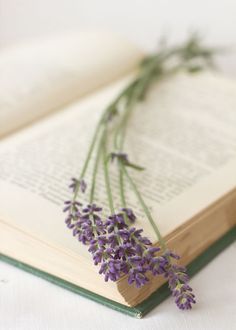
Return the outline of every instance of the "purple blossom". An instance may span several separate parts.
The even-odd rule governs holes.
[[[104,274],[104,277],[105,281],[111,280],[112,281],[116,281],[121,277],[122,271],[122,267],[123,262],[121,260],[111,259],[110,260],[103,262],[100,268],[99,272],[100,274]]]
[[[96,263],[103,262],[99,272],[105,275],[105,281],[117,279],[126,274],[128,274],[128,281],[130,284],[135,283],[136,286],[139,287],[145,284],[149,281],[146,275],[150,270],[150,263],[155,257],[155,255],[160,249],[151,246],[150,240],[142,235],[143,231],[142,229],[137,229],[134,227],[128,227],[125,221],[125,213],[120,213],[109,216],[105,223],[107,232],[107,240],[106,244],[110,249],[111,252],[108,259],[104,251],[100,251],[95,255],[94,259]],[[132,220],[136,217],[130,209],[129,215],[132,215]],[[113,260],[117,261],[114,263],[108,263]]]
[[[132,210],[127,208],[123,209],[121,213],[113,214],[104,221],[101,215],[102,208],[94,204],[90,204],[84,207],[77,201],[66,201],[64,210],[68,215],[65,222],[72,231],[73,235],[82,243],[88,245],[88,250],[91,254],[95,265],[100,265],[99,274],[104,276],[105,281],[116,281],[127,274],[129,285],[134,284],[138,288],[146,284],[149,280],[149,274],[156,276],[164,276],[168,281],[170,289],[177,305],[181,309],[190,309],[195,302],[191,287],[187,284],[189,279],[184,268],[172,262],[180,257],[171,251],[166,251],[161,255],[157,255],[160,251],[160,247],[154,247],[149,239],[143,235],[143,230],[127,225],[126,217],[133,223],[136,218]]]
[[[66,201],[66,207],[64,208],[64,212],[68,212],[68,215],[65,221],[69,229],[73,229],[73,236],[77,237],[79,241],[85,244],[90,244],[88,243],[94,244],[94,240],[96,236],[101,235],[106,233],[104,224],[100,216],[100,212],[102,211],[102,208],[98,207],[94,204],[88,206],[82,209],[82,204],[76,201]],[[101,245],[101,238],[98,244]]]
[[[136,287],[138,288],[146,284],[149,280],[146,275],[146,269],[141,267],[137,267],[139,268],[132,268],[129,273],[128,279],[128,283],[131,285],[133,283],[135,283]]]
[[[81,192],[84,193],[85,193],[87,186],[87,185],[84,179],[81,179],[79,180],[73,177],[72,179],[71,177],[71,185],[70,183],[69,187],[74,193],[80,189]]]
[[[192,308],[192,304],[196,303],[194,294],[192,292],[192,288],[187,284],[189,280],[189,278],[186,272],[186,268],[173,263],[170,259],[179,259],[180,257],[172,252],[171,251],[167,251],[164,255],[163,257],[166,258],[167,262],[165,266],[166,271],[165,276],[168,280],[170,290],[171,290],[172,294],[175,298],[175,302],[178,307],[183,310],[187,310]]]
[[[116,246],[114,250],[114,259],[120,259],[125,260],[131,256],[135,256],[136,253],[134,248],[133,248],[132,244],[128,243],[124,243],[124,244]]]
[[[74,222],[77,221],[80,215],[80,208],[82,205],[80,202],[76,201],[67,201],[63,204],[65,205],[63,211],[63,212],[67,213],[67,218],[66,216],[65,223],[66,223],[68,228],[71,229],[73,229],[75,226]]]
[[[114,214],[108,217],[108,218],[105,223],[105,224],[107,228],[108,233],[110,233],[114,231],[116,229],[114,228],[121,229],[128,227],[126,223],[125,222],[124,215],[121,213],[118,214]]]
[[[136,217],[133,211],[131,210],[133,209],[127,208],[122,208],[122,210],[126,215],[126,217],[131,221],[129,222],[134,223],[136,219]]]
[[[149,269],[152,273],[154,276],[163,274],[165,277],[166,271],[166,269],[168,265],[168,259],[162,256],[158,256],[158,257],[153,258],[150,260]]]
[[[101,215],[102,208],[97,206],[96,204],[90,204],[92,205],[87,205],[87,207],[82,210],[82,219],[86,220],[87,222],[90,221],[90,227],[93,223],[93,228],[95,234],[96,232],[96,235],[101,235],[106,233],[105,226],[102,220]]]
[[[70,210],[77,212],[78,211],[80,206],[82,206],[82,204],[80,202],[76,201],[71,201],[69,200],[64,202],[65,206],[63,210],[63,212],[66,212]]]

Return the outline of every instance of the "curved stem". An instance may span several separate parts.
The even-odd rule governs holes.
[[[115,212],[112,193],[110,180],[108,168],[107,153],[107,133],[105,128],[103,136],[102,150],[103,156],[103,161],[104,175],[106,188],[108,197],[110,211],[113,215]]]
[[[167,249],[163,238],[153,219],[151,214],[139,191],[136,185],[131,177],[128,172],[124,165],[120,162],[121,163],[121,167],[123,172],[127,178],[134,192],[142,207],[144,212],[148,219],[152,227],[155,232],[159,242],[163,249],[164,250],[166,250]]]
[[[98,168],[99,163],[102,149],[103,138],[103,133],[101,133],[102,135],[100,138],[99,144],[98,145],[97,152],[94,165],[92,177],[92,181],[90,193],[90,204],[92,204],[94,200],[95,189],[96,185],[96,180],[97,176]]]
[[[86,172],[90,158],[96,142],[97,141],[97,137],[101,127],[101,122],[99,122],[96,128],[94,135],[92,139],[92,141],[90,145],[90,148],[89,148],[85,162],[80,175],[80,179],[83,178]]]
[[[124,174],[121,167],[120,162],[119,165],[119,179],[120,193],[122,208],[126,208],[127,207],[125,195],[124,178]]]
[[[95,146],[100,129],[101,129],[102,122],[101,119],[98,123],[89,148],[81,173],[79,177],[79,180],[83,179],[87,170],[89,162],[91,158],[92,153]],[[74,193],[73,201],[74,200],[78,197],[77,196],[79,191],[79,185],[78,185]]]

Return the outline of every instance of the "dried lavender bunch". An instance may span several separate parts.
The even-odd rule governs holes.
[[[194,35],[182,46],[170,48],[164,47],[156,54],[148,56],[140,63],[139,71],[136,77],[117,97],[105,110],[98,123],[83,167],[79,178],[73,178],[70,187],[74,193],[71,201],[66,201],[64,210],[67,214],[66,221],[68,228],[72,230],[74,236],[83,244],[87,245],[95,265],[99,265],[99,273],[103,275],[106,281],[117,281],[126,274],[129,285],[134,283],[138,288],[144,285],[149,281],[150,275],[157,276],[164,276],[167,280],[171,291],[177,305],[181,309],[190,309],[195,302],[195,298],[188,283],[189,279],[186,273],[186,269],[175,262],[180,258],[175,253],[169,251],[152,215],[132,177],[129,172],[130,169],[141,171],[142,167],[131,162],[128,155],[124,151],[125,134],[131,113],[137,103],[145,97],[147,92],[154,82],[175,74],[182,69],[191,73],[201,70],[212,64],[212,58],[215,51],[202,46],[199,39]],[[134,193],[146,217],[150,223],[157,237],[159,247],[154,246],[150,240],[143,234],[143,230],[134,226],[136,218],[135,213],[127,206],[125,187],[125,182],[128,182],[131,189]],[[110,214],[103,215],[102,208],[94,203],[94,196],[96,188],[97,174],[100,162],[102,164]],[[117,174],[119,178],[120,210],[115,209],[113,199],[113,188],[110,179],[109,167],[112,162],[117,168]],[[92,154],[96,154],[93,166],[92,181],[89,194],[89,204],[84,207],[78,199],[79,193],[86,193],[87,185],[85,179],[89,163],[93,160]],[[113,140],[113,149],[106,147]],[[112,124],[113,130],[108,130]]]

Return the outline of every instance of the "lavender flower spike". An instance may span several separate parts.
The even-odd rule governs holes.
[[[187,284],[189,280],[189,278],[187,274],[186,273],[186,268],[175,264],[171,264],[170,258],[179,259],[179,256],[169,251],[167,251],[164,256],[168,261],[167,270],[165,275],[168,279],[169,285],[170,290],[172,291],[172,295],[176,298],[175,302],[178,307],[183,310],[188,310],[192,308],[192,304],[196,303],[194,294],[192,292],[192,288]]]

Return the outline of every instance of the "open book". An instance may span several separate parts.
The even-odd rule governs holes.
[[[19,45],[2,51],[0,55],[0,203],[0,252],[4,260],[11,261],[54,282],[120,310],[140,316],[159,301],[157,291],[164,283],[157,278],[151,278],[149,283],[140,289],[128,285],[126,277],[116,282],[106,282],[98,273],[98,268],[94,266],[86,247],[77,242],[66,228],[62,211],[63,201],[71,197],[67,188],[70,178],[79,174],[95,126],[102,111],[119,92],[132,78],[143,55],[142,51],[128,42],[112,34],[89,32],[46,40],[26,45]],[[187,265],[195,260],[225,235],[235,236],[236,206],[236,83],[212,72],[206,72],[190,75],[182,74],[158,83],[150,91],[146,100],[138,105],[131,119],[127,139],[127,150],[132,160],[146,168],[137,178],[137,182],[168,246],[182,256],[182,262]],[[139,211],[139,207],[131,193],[128,204],[140,214],[137,224],[151,240],[155,241],[153,230]],[[101,204],[106,203],[104,183],[101,178],[96,200]],[[164,292],[158,291],[161,298]]]

